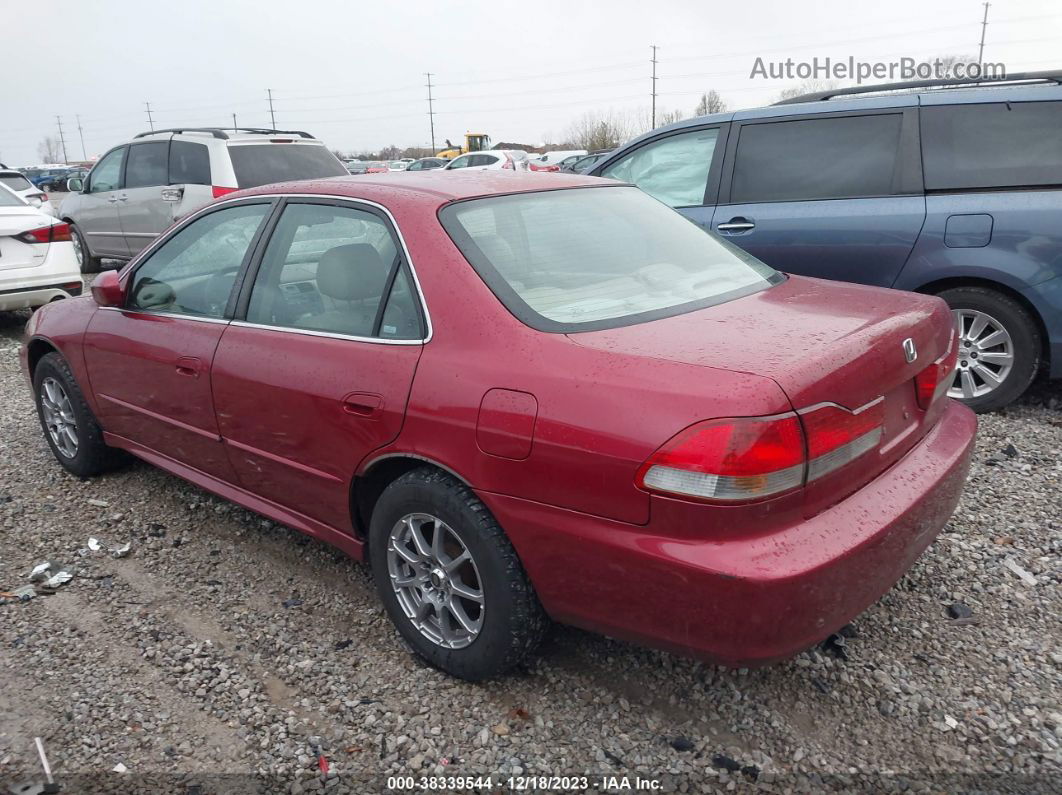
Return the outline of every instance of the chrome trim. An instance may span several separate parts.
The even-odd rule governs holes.
[[[333,194],[271,193],[262,193],[215,201],[184,217],[163,236],[161,235],[126,263],[119,271],[119,278],[123,278],[130,271],[143,259],[189,224],[200,216],[228,203],[247,202],[255,200],[318,198],[358,205],[359,204],[373,207],[383,212],[389,220],[399,239],[405,259],[409,267],[424,316],[425,326],[425,336],[418,340],[390,341],[374,338],[342,337],[362,341],[426,344],[433,338],[433,326],[428,304],[402,231],[395,217],[387,207],[372,200]],[[264,328],[293,331],[274,326],[260,326]]]
[[[376,337],[367,337],[289,327],[255,323],[234,320],[229,323],[234,327],[250,328],[312,336],[347,340],[351,341],[397,345],[423,345],[427,340],[417,339],[399,340]]]
[[[152,239],[157,237],[160,235],[157,233],[139,233],[125,232],[123,236],[129,237],[146,238],[150,238]]]
[[[206,323],[230,325],[231,321],[224,318],[215,318],[193,315],[169,312],[161,312],[130,308],[103,306],[97,306],[98,310],[114,311],[126,314],[157,316],[168,317]]]

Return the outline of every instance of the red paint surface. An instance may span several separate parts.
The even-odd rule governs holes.
[[[436,212],[450,200],[484,194],[610,184],[579,176],[489,172],[445,173],[420,172],[268,186],[239,194],[320,193],[372,200],[390,209],[405,239],[432,319],[433,335],[427,345],[384,345],[217,324],[166,322],[98,308],[89,297],[53,304],[34,315],[28,334],[61,350],[106,430],[108,440],[200,485],[361,556],[364,549],[350,513],[350,491],[378,462],[396,454],[428,459],[458,475],[481,495],[515,545],[548,611],[559,620],[642,642],[730,662],[762,662],[795,652],[839,627],[888,589],[930,542],[952,512],[964,479],[976,423],[968,409],[944,399],[922,412],[915,399],[914,374],[946,350],[952,326],[940,300],[905,293],[794,277],[763,292],[701,311],[620,329],[568,335],[545,334],[524,326],[501,305],[441,229]],[[716,506],[651,495],[634,486],[637,469],[666,439],[706,419],[780,414],[828,401],[853,409],[883,395],[885,427],[880,449],[796,492],[750,504]],[[920,359],[908,366],[900,345],[907,336],[916,340]],[[202,361],[198,378],[178,372],[179,360]]]

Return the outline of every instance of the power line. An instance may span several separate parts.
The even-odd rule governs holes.
[[[657,96],[656,87],[657,80],[656,71],[657,62],[656,53],[658,49],[656,45],[651,45],[652,53],[652,91],[651,95],[652,103],[651,120],[652,118],[652,129],[656,129],[656,100]]]
[[[272,129],[276,129],[276,126],[274,110],[272,94],[272,90],[267,88],[268,101],[270,112],[271,121]]]
[[[64,163],[68,163],[69,159],[67,153],[64,134],[62,128],[61,117],[57,114],[56,119],[63,152]]]
[[[979,50],[978,63],[984,64],[983,53],[984,49],[987,24],[988,12],[990,5],[987,1],[983,3],[984,9],[984,13]]]
[[[152,114],[150,102],[145,102],[146,111],[149,123],[150,130],[153,132],[154,130]]]
[[[431,81],[432,73],[428,72],[425,74],[427,78],[428,101],[429,109],[428,113],[429,117],[431,133],[431,142],[432,156],[436,153],[435,147],[434,126],[434,113],[433,108],[432,85]]]

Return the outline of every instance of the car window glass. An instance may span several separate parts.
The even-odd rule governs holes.
[[[921,111],[921,131],[924,160],[925,187],[930,190],[946,190],[1062,184],[1062,102],[1014,102],[968,105],[924,106]]]
[[[168,180],[168,142],[154,142],[131,145],[128,150],[124,188],[132,188],[166,185]]]
[[[227,146],[239,188],[248,188],[276,182],[343,176],[347,174],[345,167],[325,146],[316,144],[268,143],[264,144],[239,144]]]
[[[126,149],[122,147],[107,154],[97,165],[91,173],[90,182],[90,192],[94,193],[114,190],[119,187],[122,163]]]
[[[211,185],[211,180],[209,156],[207,146],[203,144],[174,140],[170,143],[169,162],[169,183],[175,185],[194,184]]]
[[[9,188],[0,188],[0,206],[15,207],[28,206],[26,202],[19,195]]]
[[[0,183],[18,191],[29,189],[33,187],[31,183],[26,178],[20,174],[2,174],[0,177]]]
[[[604,171],[604,176],[632,183],[659,200],[673,207],[701,205],[704,201],[709,171],[718,136],[718,129],[709,129],[669,136],[641,147]]]
[[[317,204],[290,204],[284,211],[267,245],[251,294],[246,320],[252,323],[360,337],[376,336],[379,309],[394,268],[399,266],[398,248],[389,228],[382,219],[370,212],[349,207]],[[387,322],[381,325],[379,337],[410,338],[419,336],[420,320],[414,305],[402,296],[409,291],[408,285],[395,278],[394,299],[388,307]]]
[[[750,124],[741,127],[736,156],[731,193],[731,203],[848,198],[887,195],[893,192],[894,176],[897,168],[902,116],[897,113]]]
[[[271,204],[251,204],[231,207],[210,213],[190,223],[163,244],[136,270],[128,304],[130,308],[219,318],[223,317],[233,284],[255,233]]]
[[[452,161],[448,168],[452,169],[456,169],[468,167],[471,163],[471,156],[465,156],[459,157]]]

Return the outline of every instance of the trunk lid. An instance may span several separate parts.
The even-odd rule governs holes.
[[[627,327],[568,335],[574,342],[591,347],[770,377],[781,387],[797,411],[823,403],[833,403],[852,410],[884,397],[885,420],[880,445],[875,452],[808,485],[807,506],[813,513],[858,488],[908,451],[938,419],[945,401],[941,398],[926,412],[917,406],[914,377],[947,352],[954,330],[947,305],[938,298],[873,287],[793,276],[775,287],[707,309]],[[909,363],[903,345],[910,338],[918,355]]]
[[[55,219],[30,206],[0,206],[0,271],[12,270],[21,268],[36,267],[44,262],[51,244],[45,243],[28,244],[14,237],[27,231],[57,223]]]

